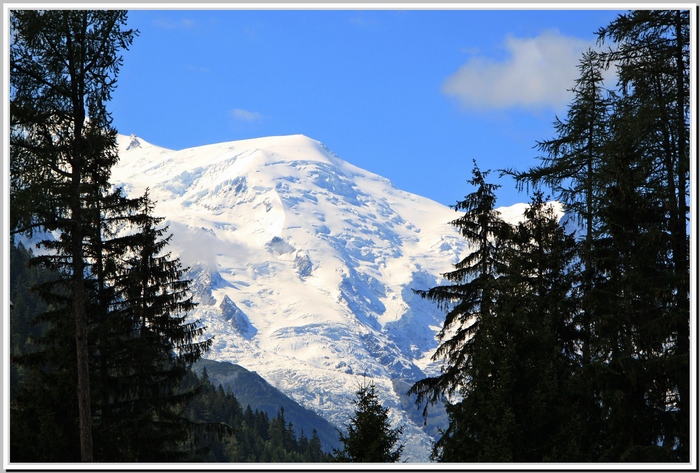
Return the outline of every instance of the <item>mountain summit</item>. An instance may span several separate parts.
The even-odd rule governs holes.
[[[468,251],[465,241],[448,222],[457,216],[453,210],[439,203],[395,188],[389,180],[345,162],[321,143],[302,135],[261,138],[222,143],[175,151],[154,146],[138,136],[119,136],[120,163],[113,170],[113,181],[131,195],[140,195],[148,187],[156,205],[155,215],[164,216],[173,234],[171,249],[189,269],[198,306],[191,317],[201,320],[215,340],[208,358],[235,363],[258,373],[285,394],[340,427],[353,415],[353,395],[365,377],[373,380],[382,403],[390,409],[392,425],[404,424],[405,460],[427,461],[435,426],[424,426],[418,410],[404,394],[412,383],[440,369],[429,361],[437,345],[435,338],[445,316],[431,303],[415,295],[411,289],[426,289],[440,283],[440,275]],[[520,219],[522,209],[503,209],[507,220]]]

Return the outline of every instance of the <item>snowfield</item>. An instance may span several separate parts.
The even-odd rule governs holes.
[[[318,141],[299,135],[244,140],[173,151],[155,146],[138,137],[119,135],[120,162],[113,170],[112,181],[132,196],[141,195],[147,187],[157,204],[155,214],[165,217],[173,236],[171,250],[189,268],[198,307],[190,316],[201,321],[215,341],[207,358],[236,363],[258,374],[299,403],[341,427],[354,412],[353,398],[358,385],[368,378],[374,382],[381,400],[390,410],[392,425],[404,425],[404,461],[428,462],[432,439],[415,406],[405,398],[406,386],[424,377],[439,372],[439,365],[430,359],[437,345],[435,337],[445,317],[433,304],[415,295],[411,289],[426,289],[442,282],[439,274],[453,270],[451,266],[469,251],[465,241],[449,223],[460,214],[439,203],[395,188],[389,180],[345,162]],[[502,211],[507,221],[519,221],[526,206],[520,204]]]

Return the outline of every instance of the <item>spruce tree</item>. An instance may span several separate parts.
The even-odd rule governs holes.
[[[495,191],[499,186],[487,182],[488,171],[482,172],[474,162],[473,178],[468,182],[477,189],[454,206],[455,211],[465,210],[464,215],[450,222],[475,249],[455,266],[455,270],[441,275],[451,283],[425,290],[415,290],[422,297],[435,301],[439,307],[448,311],[442,328],[438,336],[441,343],[433,356],[434,360],[446,359],[447,363],[441,375],[423,380],[413,386],[410,392],[418,395],[418,403],[427,400],[431,403],[441,400],[443,396],[453,394],[461,388],[469,376],[466,371],[472,360],[470,356],[475,349],[473,336],[484,319],[488,319],[492,314],[497,279],[502,269],[500,238],[510,229],[495,209]]]
[[[381,405],[375,390],[375,384],[371,383],[359,385],[354,402],[356,407],[355,413],[346,426],[347,435],[339,431],[339,437],[344,446],[341,451],[335,450],[335,460],[344,462],[364,462],[387,463],[398,462],[403,451],[404,444],[397,444],[403,431],[403,427],[391,428],[388,417],[389,408]]]
[[[38,323],[34,320],[36,314],[45,312],[47,308],[45,302],[33,293],[32,287],[55,279],[59,276],[43,268],[29,266],[33,256],[33,251],[27,248],[21,243],[16,244],[11,240],[10,245],[9,272],[10,286],[9,296],[10,304],[10,352],[12,359],[35,350],[34,341],[40,337],[46,328],[44,324]],[[25,370],[19,364],[12,362],[10,366],[10,399],[14,397],[17,387],[24,380]]]
[[[545,203],[542,192],[536,192],[524,214],[524,219],[514,228],[509,241],[505,242],[503,275],[499,280],[500,289],[496,304],[496,325],[491,353],[492,361],[499,371],[496,381],[482,397],[502,400],[502,410],[510,414],[509,442],[501,447],[511,461],[523,462],[580,460],[581,453],[577,444],[581,434],[580,413],[571,406],[577,394],[572,382],[580,364],[580,346],[577,342],[578,304],[571,296],[576,286],[577,277],[576,246],[573,236],[566,234],[552,205]],[[494,409],[487,411],[497,415],[479,420],[484,424],[482,436],[489,438],[499,432],[503,417]],[[481,450],[478,455],[482,459],[485,452]]]
[[[536,193],[520,224],[493,237],[498,238],[500,270],[492,285],[491,313],[470,337],[477,349],[466,355],[470,363],[464,368],[465,383],[458,389],[459,401],[447,405],[449,427],[436,444],[433,455],[438,461],[451,462],[498,461],[502,462],[567,461],[579,458],[580,452],[577,445],[579,416],[569,405],[574,396],[572,381],[578,363],[575,339],[576,303],[569,298],[575,286],[575,242],[572,236],[566,235],[552,207],[544,203],[541,193]]]
[[[423,297],[436,301],[439,307],[447,311],[445,322],[438,335],[440,343],[432,359],[445,361],[440,375],[418,381],[410,389],[409,394],[417,394],[417,403],[425,403],[425,411],[429,404],[443,401],[453,395],[465,398],[472,392],[478,393],[469,401],[479,403],[479,393],[489,389],[499,372],[491,357],[496,325],[495,303],[499,292],[499,279],[503,272],[503,242],[507,240],[511,228],[501,218],[495,207],[495,191],[499,186],[487,182],[488,171],[483,173],[474,162],[473,178],[468,182],[477,189],[455,205],[455,211],[465,210],[465,214],[451,222],[472,246],[473,250],[455,266],[455,270],[442,275],[452,284],[438,286],[425,291],[416,291]],[[479,421],[472,412],[465,411],[463,401],[446,406],[451,423],[436,444],[436,452],[441,451],[446,461],[463,461],[463,454],[470,458],[468,445],[454,452],[460,457],[450,457],[450,447],[444,445],[458,436],[462,442],[467,431],[480,428],[470,423]],[[494,451],[502,451],[498,445],[494,445]],[[496,407],[492,404],[483,408]]]
[[[101,438],[102,460],[117,454],[111,461],[170,461],[184,458],[188,452],[183,447],[194,433],[183,415],[187,402],[196,394],[197,388],[183,391],[178,388],[191,366],[208,350],[212,339],[202,340],[204,329],[197,321],[186,321],[187,313],[194,307],[188,281],[182,279],[185,269],[166,251],[171,235],[167,236],[167,227],[159,226],[163,219],[152,216],[154,206],[147,193],[140,199],[141,209],[129,218],[134,228],[130,231],[125,228],[107,243],[111,263],[105,266],[105,280],[111,296],[106,319],[100,322],[96,331],[95,370],[100,376],[97,424]]]
[[[309,462],[315,462],[328,461],[330,457],[330,454],[325,454],[323,451],[321,442],[316,429],[313,429],[311,439],[309,440],[309,444],[307,457]]]
[[[188,281],[181,279],[184,271],[178,260],[163,252],[171,237],[164,237],[168,227],[159,227],[161,219],[152,216],[153,204],[146,195],[138,200],[140,211],[117,217],[114,212],[103,212],[98,220],[103,228],[104,238],[93,237],[86,253],[90,255],[91,271],[86,277],[89,299],[91,399],[93,407],[94,458],[99,461],[170,461],[194,457],[190,443],[215,431],[220,434],[228,429],[224,426],[189,422],[183,415],[186,404],[197,392],[197,387],[184,391],[179,386],[190,367],[209,347],[211,340],[200,340],[204,329],[195,322],[187,322],[184,318],[193,305]],[[48,329],[37,341],[37,350],[14,357],[29,371],[26,382],[20,385],[13,412],[13,457],[15,461],[77,461],[81,455],[71,447],[79,444],[70,388],[75,385],[75,371],[70,354],[74,349],[66,308],[72,304],[64,280],[55,278],[36,287],[36,291],[52,307],[36,320],[46,322]],[[57,259],[55,254],[47,254],[29,260],[47,265]],[[114,224],[121,230],[106,231]],[[66,387],[61,390],[51,387],[57,385]]]
[[[10,312],[11,342],[10,429],[10,458],[11,462],[72,461],[80,456],[77,417],[77,405],[75,393],[75,358],[74,339],[48,321],[52,319],[52,314],[66,315],[60,309],[64,304],[64,298],[41,298],[38,293],[60,279],[60,275],[40,266],[32,265],[33,253],[20,244],[16,247],[12,246],[10,256],[10,292],[12,307]],[[48,363],[51,358],[73,360],[73,364]],[[63,321],[70,327],[71,317],[61,317]]]

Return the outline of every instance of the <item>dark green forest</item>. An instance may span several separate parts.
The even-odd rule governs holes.
[[[445,360],[441,375],[418,381],[411,389],[425,409],[446,399],[450,423],[432,449],[435,460],[451,462],[689,462],[691,446],[689,224],[689,11],[639,10],[622,15],[597,32],[600,50],[584,53],[567,115],[554,121],[555,137],[537,143],[541,164],[526,170],[496,170],[516,178],[519,188],[530,191],[533,199],[520,225],[504,223],[495,207],[497,186],[475,163],[470,184],[474,190],[454,206],[462,215],[451,222],[474,247],[445,277],[450,283],[418,292],[447,311],[434,360]],[[564,205],[565,217],[559,221],[544,192]],[[603,84],[603,72],[611,67],[617,71],[617,84]]]
[[[297,436],[293,424],[285,419],[285,411],[281,407],[276,417],[271,417],[265,412],[251,409],[250,405],[243,407],[229,389],[225,391],[220,383],[216,388],[209,380],[205,367],[201,377],[191,372],[183,382],[183,387],[199,387],[202,391],[188,406],[185,412],[185,417],[194,421],[210,423],[219,422],[231,427],[231,435],[209,435],[201,460],[215,462],[302,462],[306,463],[334,461],[334,457],[324,450],[315,429],[307,436],[303,429]]]
[[[409,391],[427,412],[435,403],[446,403],[449,425],[434,444],[433,460],[451,462],[688,462],[694,438],[691,432],[689,183],[690,161],[690,12],[681,10],[639,10],[626,13],[597,31],[599,47],[582,55],[567,115],[555,118],[553,137],[537,142],[539,164],[529,169],[481,170],[475,161],[469,185],[471,192],[453,206],[458,215],[452,223],[474,249],[443,275],[447,283],[416,293],[437,303],[446,314],[434,360],[444,362],[441,375],[416,381]],[[297,433],[281,408],[276,416],[241,405],[232,392],[191,369],[208,351],[213,339],[202,324],[187,317],[195,306],[185,268],[169,251],[170,234],[148,194],[131,198],[110,183],[110,170],[118,160],[116,137],[108,107],[120,67],[138,32],[126,28],[126,11],[13,10],[10,16],[10,227],[11,352],[10,457],[11,462],[161,462],[180,461],[287,462],[368,461],[362,452],[370,447],[364,429],[370,425],[377,454],[370,461],[398,461],[402,427],[390,427],[370,385],[359,390],[356,415],[339,437],[344,449],[332,455],[324,452],[316,431]],[[529,194],[531,204],[518,225],[506,224],[497,212],[493,173],[515,177],[518,187]],[[17,243],[21,237],[39,240],[36,255]],[[603,72],[614,69],[618,83],[603,83]],[[566,216],[560,219],[548,200],[561,202]]]
[[[188,402],[181,416],[193,426],[193,435],[180,447],[188,452],[180,459],[193,462],[324,462],[335,461],[323,446],[315,429],[307,435],[303,430],[298,434],[292,423],[286,420],[283,407],[274,418],[263,411],[242,405],[231,391],[220,384],[215,386],[209,378],[205,367],[200,376],[191,370],[184,376],[176,391],[185,392],[195,390],[197,394]],[[10,292],[12,302],[11,317],[11,343],[13,356],[29,353],[39,348],[35,344],[47,330],[47,324],[34,320],[34,314],[45,312],[46,305],[31,289],[58,276],[30,264],[34,255],[20,243],[11,247]],[[11,453],[13,462],[54,462],[63,455],[54,450],[36,449],[37,441],[46,447],[48,440],[30,431],[34,425],[50,433],[48,420],[37,417],[41,415],[55,416],[56,412],[43,406],[31,413],[26,412],[28,407],[16,402],[17,388],[31,378],[22,364],[12,363],[10,395],[15,408],[24,410],[21,415],[13,409],[11,423]],[[54,424],[55,432],[63,432],[60,426]],[[77,458],[62,457],[67,461],[78,461]],[[117,456],[110,461],[127,461]]]

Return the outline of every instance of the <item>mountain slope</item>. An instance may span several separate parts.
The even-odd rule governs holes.
[[[137,137],[119,136],[120,162],[113,172],[113,182],[132,194],[141,194],[147,186],[157,203],[156,214],[165,217],[174,235],[171,249],[191,269],[189,273],[199,305],[191,316],[201,320],[215,340],[209,358],[235,363],[254,371],[291,398],[340,427],[352,416],[354,393],[366,377],[372,379],[382,402],[390,409],[392,425],[404,424],[405,460],[427,461],[436,425],[424,425],[405,395],[406,386],[440,369],[430,361],[444,316],[433,304],[416,296],[411,289],[426,289],[440,282],[440,275],[469,250],[464,241],[448,222],[457,216],[451,209],[433,201],[396,189],[388,180],[347,163],[318,142],[300,134],[223,143],[176,151],[156,147]],[[523,206],[503,210],[506,220],[520,219]]]
[[[304,408],[272,386],[256,373],[251,372],[240,366],[227,362],[217,362],[213,360],[202,359],[193,366],[193,370],[200,376],[205,367],[210,380],[214,386],[221,385],[225,390],[229,388],[243,408],[250,405],[252,410],[266,412],[271,419],[277,416],[280,408],[284,408],[285,421],[293,424],[297,437],[301,437],[302,431],[307,438],[311,437],[313,430],[316,430],[325,451],[332,452],[333,448],[341,448],[341,444],[335,427],[323,418],[314,412]]]

